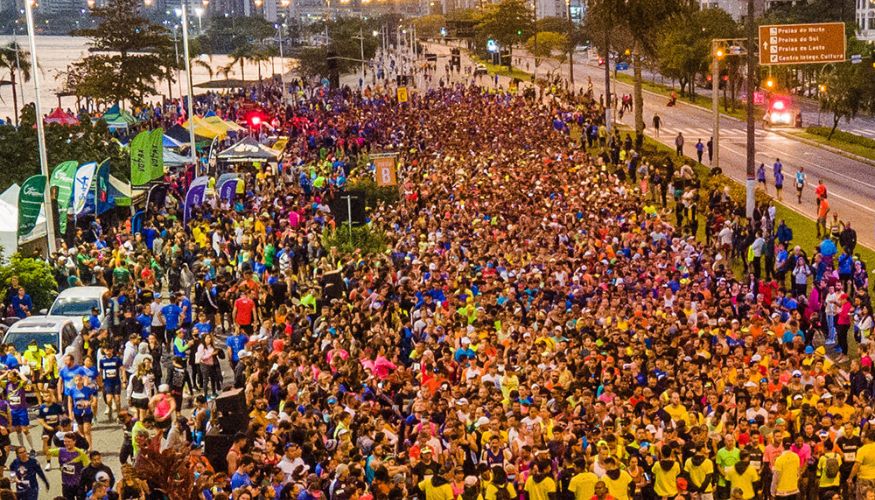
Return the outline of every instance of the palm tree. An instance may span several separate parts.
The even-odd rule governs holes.
[[[17,75],[19,71],[25,83],[31,79],[31,64],[29,58],[29,53],[14,41],[4,46],[0,47],[0,70],[8,71],[10,75],[9,81],[11,81],[15,123],[18,127],[19,115],[17,89]]]

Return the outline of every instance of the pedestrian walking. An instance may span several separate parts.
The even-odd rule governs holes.
[[[699,138],[695,146],[696,151],[697,155],[697,161],[701,164],[702,162],[705,146],[702,142],[701,138]]]
[[[784,179],[784,174],[779,171],[775,173],[775,179],[776,197],[778,201],[782,201],[782,191]]]
[[[804,172],[804,167],[799,167],[795,175],[795,185],[797,193],[797,202],[801,205],[801,200],[806,180],[806,175]]]
[[[713,137],[710,137],[707,143],[707,149],[709,164],[711,164],[713,160],[713,152],[714,154],[713,147],[714,143],[713,142]]]
[[[819,207],[822,199],[825,199],[827,195],[827,188],[824,183],[822,179],[819,179],[816,188],[815,186],[816,203],[819,209]]]
[[[657,139],[660,135],[660,129],[662,121],[660,115],[659,117],[658,113],[654,113],[653,119],[652,120],[652,124],[655,130],[656,135]]]
[[[830,208],[825,191],[822,198],[818,198],[818,205],[816,227],[817,237],[826,236],[829,234],[826,224],[827,218]]]
[[[761,184],[764,191],[767,192],[766,176],[765,171],[765,167],[764,163],[761,163],[756,172],[756,176],[757,182]]]
[[[678,157],[684,156],[683,155],[684,143],[685,141],[683,136],[681,132],[680,131],[675,139],[676,151]]]

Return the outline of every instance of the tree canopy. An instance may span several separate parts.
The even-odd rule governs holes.
[[[128,100],[136,104],[141,103],[145,96],[156,93],[155,80],[164,74],[161,59],[158,52],[171,43],[167,30],[160,26],[153,24],[141,15],[139,0],[109,0],[104,6],[92,8],[92,16],[98,20],[97,27],[78,30],[76,34],[89,37],[91,54],[68,66],[67,90],[80,97],[88,97],[99,103],[110,103]]]

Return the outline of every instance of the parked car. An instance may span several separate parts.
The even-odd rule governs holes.
[[[52,316],[61,316],[71,318],[77,331],[82,329],[82,318],[90,316],[93,308],[97,308],[99,317],[103,326],[107,324],[107,310],[104,299],[109,289],[102,286],[83,286],[81,287],[73,287],[63,290],[57,297],[49,310],[39,312]]]
[[[32,316],[16,322],[8,329],[3,339],[3,344],[12,344],[18,353],[24,353],[31,342],[36,341],[37,345],[42,348],[47,345],[51,345],[55,348],[60,362],[65,349],[72,344],[78,333],[71,318],[60,316]],[[79,357],[82,355],[77,353],[75,357]],[[78,363],[82,359],[77,359]]]
[[[488,73],[487,67],[483,64],[477,64],[474,69],[474,76],[485,75]]]
[[[63,365],[63,356],[65,351],[75,340],[78,333],[71,318],[56,316],[33,316],[19,320],[11,325],[4,335],[3,340],[4,345],[12,344],[18,353],[26,352],[30,344],[35,341],[39,348],[44,349],[47,344],[53,346],[56,352],[56,360],[59,367]],[[27,400],[36,400],[36,394],[29,384],[25,387]],[[71,351],[77,364],[81,364],[81,350]]]

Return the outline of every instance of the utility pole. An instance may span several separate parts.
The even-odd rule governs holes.
[[[712,108],[713,121],[712,142],[713,157],[712,160],[712,167],[719,167],[719,146],[720,124],[719,99],[718,93],[719,85],[719,61],[722,54],[718,40],[712,40],[711,54],[712,56]]]
[[[568,32],[568,44],[569,48],[568,52],[569,66],[569,84],[572,91],[574,86],[574,66],[573,55],[575,47],[573,32],[573,23],[571,13],[571,0],[566,0],[567,8]]]
[[[746,25],[747,37],[747,64],[748,68],[747,81],[747,101],[746,105],[747,121],[746,176],[746,215],[749,219],[753,216],[755,201],[754,195],[756,186],[755,173],[755,128],[753,98],[754,90],[756,88],[757,62],[755,55],[756,41],[756,34],[754,4],[754,0],[748,0]]]
[[[604,66],[605,82],[605,96],[604,100],[605,108],[605,124],[608,134],[611,134],[612,124],[612,114],[610,70],[610,31],[605,29],[605,62]]]

